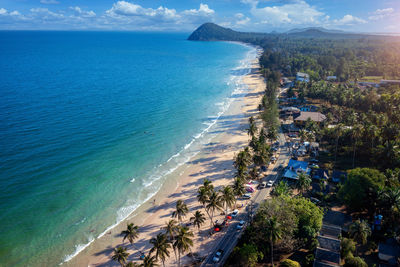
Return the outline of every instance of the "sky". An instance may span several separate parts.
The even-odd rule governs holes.
[[[400,32],[400,0],[126,0],[120,1],[114,0],[0,0],[0,30],[93,30],[166,31],[191,32],[203,23],[208,22],[213,22],[222,26],[242,31],[268,32],[275,31],[283,32],[294,28],[319,27],[344,30],[354,32],[388,32],[395,33]]]

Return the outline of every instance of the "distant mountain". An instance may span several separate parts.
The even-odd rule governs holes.
[[[225,28],[213,23],[205,23],[197,28],[188,38],[188,40],[201,41],[215,41],[219,40],[224,41],[243,41],[243,39],[254,38],[262,38],[268,35],[264,33],[256,33],[238,32],[228,28]]]
[[[346,32],[338,30],[330,30],[319,27],[315,27],[300,29],[294,29],[284,33],[278,33],[274,32],[270,33],[238,32],[231,29],[222,27],[213,23],[205,23],[196,29],[188,38],[188,40],[199,41],[237,41],[249,43],[256,43],[262,45],[266,39],[271,40],[278,38],[292,38],[296,39],[307,38],[339,39],[365,39],[363,38],[378,39],[386,38],[389,36],[383,36],[368,34],[359,34]]]
[[[345,31],[339,30],[330,29],[326,29],[322,27],[309,27],[305,28],[298,28],[292,29],[286,32],[287,34],[298,33],[305,32],[310,30],[314,30],[326,33],[346,33]]]

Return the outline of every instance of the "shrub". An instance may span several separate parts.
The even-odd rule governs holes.
[[[301,266],[298,262],[288,259],[285,260],[280,263],[280,266],[282,267],[301,267]]]

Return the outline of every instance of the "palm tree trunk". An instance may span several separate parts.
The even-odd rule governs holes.
[[[338,145],[338,141],[339,137],[337,137],[336,141],[335,154],[334,167],[336,166],[337,155]]]
[[[352,168],[356,167],[355,166],[355,160],[356,148],[356,144],[354,144],[353,147],[353,157]]]
[[[271,266],[274,267],[273,256],[273,243],[271,240]]]

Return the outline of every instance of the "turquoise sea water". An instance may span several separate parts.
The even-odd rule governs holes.
[[[246,71],[245,67],[249,59],[255,57],[255,49],[237,44],[221,42],[186,42],[186,34],[136,33],[117,32],[0,32],[0,266],[54,266],[70,259],[92,240],[105,233],[109,228],[123,219],[159,189],[164,177],[196,153],[194,148],[228,105],[232,92],[240,87],[239,78]]]

